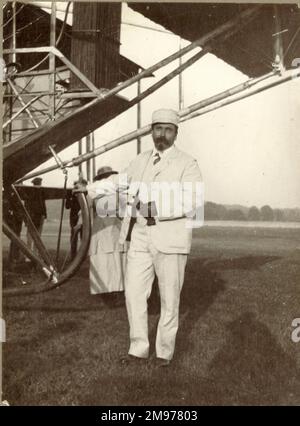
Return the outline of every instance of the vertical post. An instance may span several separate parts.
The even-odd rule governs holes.
[[[184,108],[183,95],[183,79],[182,72],[180,72],[178,77],[179,81],[179,110],[183,109]],[[179,38],[179,50],[181,50],[182,46],[182,41],[180,36]],[[179,59],[179,66],[183,65],[182,64],[182,56],[180,56]]]
[[[92,178],[94,179],[96,175],[96,157],[93,157],[92,160]],[[92,132],[92,151],[96,150],[95,149],[95,143],[94,132]]]
[[[78,155],[81,156],[82,154],[82,142],[81,138],[78,142]],[[78,171],[80,176],[82,175],[82,163],[80,163],[78,167]]]
[[[274,5],[274,9],[275,29],[275,33],[276,33],[275,37],[274,48],[275,64],[280,67],[284,67],[283,58],[284,58],[283,51],[283,47],[281,31],[282,30],[281,25],[280,13],[278,5]]]
[[[1,405],[3,399],[2,394],[2,343],[1,334],[0,335],[0,403]],[[2,323],[3,319],[2,318],[2,278],[0,281],[0,322]],[[3,14],[1,14],[0,19],[0,37],[2,41],[3,39],[3,24],[2,20],[3,18]],[[2,215],[2,192],[1,190],[0,199],[0,214],[1,228],[2,226],[2,220],[3,216]],[[2,273],[2,252],[1,250],[0,257],[0,269],[1,277],[3,276]],[[2,160],[0,163],[0,171],[2,177]],[[0,124],[2,128],[2,115],[1,113],[0,120]],[[3,95],[2,90],[3,92],[2,83],[0,89],[1,95]],[[0,241],[1,247],[2,245],[2,235],[1,233]],[[0,329],[0,334],[2,330],[3,329]],[[0,327],[2,327],[2,324],[0,324]]]
[[[55,119],[55,78],[56,78],[55,73],[55,55],[50,52],[49,59],[49,110],[51,121]],[[50,31],[50,46],[55,48],[56,40],[56,2],[52,0],[51,4],[51,8]]]
[[[16,10],[17,12],[16,2],[12,2],[12,36],[10,44],[10,48],[15,49],[16,49],[17,45],[16,40]],[[13,122],[11,122],[8,126],[7,131],[5,134],[5,140],[6,142],[11,141],[12,135],[12,130]],[[13,113],[13,97],[11,96],[9,98],[8,105],[10,117],[12,117]],[[16,63],[17,59],[16,53],[11,53],[9,61],[12,62]],[[13,94],[11,87],[10,86],[7,90],[7,91],[9,95]]]
[[[91,182],[91,162],[90,164],[91,160],[89,158],[86,162],[86,178],[89,183]],[[86,137],[86,152],[89,152],[90,150],[90,135],[89,133]]]
[[[141,102],[138,102],[137,105],[137,129],[140,129],[141,127]],[[137,153],[138,155],[141,151],[141,137],[138,137],[137,140]],[[141,93],[141,78],[137,83],[137,95],[139,96]],[[139,74],[141,71],[141,69],[139,69]]]
[[[12,15],[13,19],[12,22],[13,27],[12,36],[12,48],[15,49],[16,49],[16,10],[16,2],[13,2],[12,7]],[[16,53],[13,53],[12,56],[12,62],[16,62]]]

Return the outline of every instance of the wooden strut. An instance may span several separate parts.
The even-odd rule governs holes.
[[[128,107],[133,106],[141,100],[148,96],[160,87],[165,84],[195,62],[206,53],[210,50],[212,45],[221,34],[223,40],[231,36],[236,32],[240,30],[241,26],[244,26],[252,20],[261,6],[258,6],[241,13],[239,16],[229,21],[216,30],[215,30],[184,48],[155,65],[142,72],[118,86],[102,95],[102,99],[106,99],[134,82],[139,81],[144,76],[174,60],[201,44],[204,44],[203,49],[183,64],[149,88],[144,92],[130,101]],[[83,160],[80,162],[76,162],[77,165],[94,157],[89,153],[83,155]],[[20,182],[37,175],[36,172],[25,176],[16,182]],[[56,166],[51,166],[48,168],[41,171],[45,173],[56,169]],[[90,106],[100,101],[97,99],[89,103]],[[70,161],[64,162],[64,167],[69,166]],[[137,136],[132,139],[139,137],[139,133]],[[75,164],[72,162],[71,166]]]
[[[17,244],[20,250],[30,259],[40,266],[47,278],[47,280],[39,283],[39,285],[35,284],[30,284],[20,287],[8,288],[4,291],[6,296],[17,296],[29,294],[36,294],[52,290],[68,280],[71,276],[75,274],[78,269],[81,265],[87,254],[90,242],[91,228],[90,211],[86,197],[82,194],[78,194],[76,196],[80,206],[82,214],[82,240],[76,257],[66,266],[67,258],[65,258],[63,266],[59,272],[52,266],[44,263],[43,259],[29,249],[25,243],[14,232],[6,223],[3,223],[3,230],[9,239]]]
[[[195,104],[178,112],[180,118],[180,122],[186,121],[201,114],[196,115],[191,113],[211,104],[216,102],[222,98],[225,99],[232,96],[233,92],[237,93],[242,92],[256,84],[262,81],[262,79],[269,78],[274,75],[274,73],[270,73],[265,76],[257,79],[250,79],[249,81],[242,84],[213,97]],[[129,142],[139,137],[145,136],[151,133],[151,126],[150,124],[140,129],[132,132],[122,137],[116,139],[96,149],[93,153],[85,154],[80,158],[77,157],[70,162],[65,162],[65,167],[71,167],[76,166],[83,161],[86,161],[94,156],[97,156],[114,148]],[[237,99],[236,98],[227,100],[226,105],[236,101],[256,94],[292,80],[300,77],[300,70],[296,71],[294,70],[291,72],[286,72],[287,75],[278,79],[278,80],[249,93],[244,94]],[[218,105],[211,108],[208,112],[219,108],[225,105],[225,102],[224,105]]]
[[[249,23],[256,15],[262,6],[260,5],[256,5],[242,12],[237,16],[227,22],[204,36],[191,43],[187,46],[155,64],[147,69],[110,90],[105,93],[103,93],[97,88],[55,47],[20,48],[18,49],[4,49],[3,53],[24,53],[41,52],[54,53],[85,85],[101,99],[104,100],[115,95],[135,83],[141,79],[150,75],[157,70],[165,66],[196,48],[205,46],[209,43],[221,36],[224,36],[227,32],[231,31],[235,32]],[[100,101],[98,99],[92,102]]]
[[[182,65],[148,89],[138,97],[133,99],[127,103],[126,108],[127,109],[139,102],[139,101],[152,93],[160,87],[165,84],[193,63],[202,56],[204,55],[205,51],[209,51],[210,46],[216,41],[216,38],[222,35],[222,40],[226,39],[236,32],[240,30],[241,27],[246,25],[251,20],[254,18],[259,7],[255,8],[249,9],[226,23],[216,30],[215,30],[198,40],[198,43],[208,43],[203,46],[203,49]],[[103,97],[92,101],[85,106],[91,108],[98,106],[101,101],[112,96],[113,92],[109,91],[104,92],[95,88],[100,94],[98,95]],[[57,55],[61,60],[65,61],[69,67],[74,67],[56,48],[50,47],[47,48],[43,47],[38,49],[48,51],[55,51]],[[90,89],[93,90],[93,84],[78,70],[74,68],[74,71],[80,79],[88,85],[90,84]],[[195,49],[195,42],[178,52],[176,52],[175,56],[184,54],[193,45]],[[20,52],[26,52],[33,49],[23,48],[17,50]],[[134,77],[136,79],[140,79],[140,77],[145,71]],[[121,90],[122,86],[116,86],[113,90]],[[130,85],[131,79],[124,83]],[[174,55],[172,55],[168,58],[174,60]],[[159,66],[163,65],[164,61],[160,61]],[[147,71],[149,74],[149,68]]]
[[[22,239],[16,235],[14,231],[3,221],[2,225],[4,234],[12,241],[16,243],[23,254],[40,266],[40,267],[48,278],[49,278],[53,275],[53,271],[33,252],[30,250]]]
[[[281,25],[280,12],[278,6],[279,5],[274,5],[274,9],[275,29],[275,34],[272,36],[275,37],[274,44],[274,55],[275,59],[274,64],[279,69],[283,70],[284,68],[284,63],[283,46],[281,30],[282,30]]]
[[[56,58],[54,53],[50,53],[49,58],[49,73],[48,80],[49,90],[49,94],[52,92],[55,92],[55,85],[56,77],[55,70],[56,66],[55,61],[56,63]],[[50,29],[50,46],[55,49],[56,41],[56,2],[52,0],[51,4],[51,8]],[[49,95],[49,114],[52,120],[56,119],[55,118],[55,102],[56,100],[54,96]]]
[[[2,128],[4,128],[10,123],[14,120],[21,114],[22,114],[24,110],[28,109],[30,106],[42,97],[46,95],[39,95],[30,100],[28,103],[24,104],[22,108],[15,113],[17,114],[14,115],[7,121],[2,125]]]
[[[37,70],[39,71],[25,72],[20,72],[16,74],[14,74],[14,78],[19,78],[33,76],[49,75],[51,72],[48,70]],[[61,72],[69,70],[67,66],[60,66],[62,67],[57,67],[54,72],[57,74]]]
[[[245,99],[249,97],[260,93],[266,90],[270,89],[279,85],[300,77],[300,70],[297,72],[293,71],[292,73],[289,72],[287,76],[284,76],[278,80],[268,84],[262,87],[260,87],[250,92],[240,94],[239,96],[231,97],[228,99],[226,99],[222,102],[217,103],[217,104],[204,109],[203,111],[197,111],[183,118],[182,122],[189,120],[193,118],[198,117],[205,114],[236,102]]]
[[[18,203],[22,216],[30,234],[39,253],[46,266],[55,272],[55,267],[53,262],[48,252],[45,247],[40,235],[35,226],[27,210],[23,204],[19,194],[15,186],[11,184],[11,189],[16,197],[18,201]]]
[[[33,124],[35,128],[38,128],[39,126],[35,119],[34,118],[30,110],[26,105],[22,97],[19,93],[10,79],[11,78],[7,78],[6,80],[9,85],[17,98],[25,109],[25,110]]]
[[[285,73],[286,75],[273,82],[262,87],[255,91],[245,94],[239,98],[227,99],[244,91],[265,80],[275,76],[276,72],[275,71],[254,79],[250,79],[245,82],[202,101],[196,103],[178,112],[180,118],[180,122],[184,122],[197,116],[219,108],[235,101],[255,94],[284,83],[293,79],[300,77],[300,70],[292,70]],[[63,167],[71,167],[78,166],[82,163],[92,158],[102,154],[112,149],[136,139],[147,135],[151,133],[151,126],[150,124],[116,139],[98,148],[92,152],[83,154],[71,160],[67,160],[63,162]],[[38,172],[30,173],[17,181],[20,182],[57,169],[57,165],[53,165]],[[203,112],[199,112],[196,116],[196,112],[212,105],[213,105],[208,111],[208,109]],[[221,105],[216,103],[223,100],[227,100]]]

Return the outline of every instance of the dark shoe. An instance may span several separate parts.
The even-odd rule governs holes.
[[[170,366],[171,362],[172,361],[167,359],[161,358],[156,358],[155,361],[155,367],[157,368],[161,368]]]
[[[136,356],[129,354],[128,354],[120,359],[120,364],[124,366],[127,365],[131,365],[136,364],[134,365],[145,363],[147,360],[147,358],[136,357]]]

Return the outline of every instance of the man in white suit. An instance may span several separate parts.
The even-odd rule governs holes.
[[[179,120],[176,112],[168,109],[161,109],[154,112],[152,118],[152,134],[154,149],[138,155],[124,172],[126,180],[124,186],[116,181],[115,177],[110,181],[111,186],[102,187],[91,185],[87,188],[90,196],[103,195],[116,190],[123,191],[128,186],[128,205],[123,219],[120,236],[120,244],[130,240],[125,278],[125,297],[130,329],[130,347],[127,357],[121,359],[123,363],[139,362],[148,358],[149,352],[147,302],[150,295],[155,275],[157,275],[161,304],[161,310],[156,339],[156,363],[158,367],[168,366],[173,358],[176,335],[178,328],[180,293],[183,285],[186,262],[191,245],[193,220],[203,208],[201,172],[195,159],[178,149],[174,144],[177,137]]]

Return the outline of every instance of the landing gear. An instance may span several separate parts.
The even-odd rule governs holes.
[[[42,236],[38,231],[34,225],[31,218],[25,208],[15,187],[12,185],[11,190],[14,191],[14,207],[16,210],[12,214],[22,214],[27,230],[35,244],[32,250],[24,241],[24,237],[16,233],[12,221],[4,214],[3,231],[10,241],[10,244],[14,246],[14,250],[22,253],[24,261],[13,264],[9,257],[3,259],[3,291],[4,295],[20,295],[38,293],[48,291],[61,285],[76,272],[85,258],[89,247],[91,231],[91,225],[89,207],[85,195],[81,193],[76,195],[80,208],[81,221],[80,236],[76,256],[71,256],[71,232],[68,219],[64,219],[64,215],[61,215],[60,220],[54,220],[46,222]],[[78,233],[73,234],[73,238],[79,237]]]

